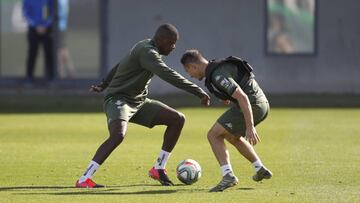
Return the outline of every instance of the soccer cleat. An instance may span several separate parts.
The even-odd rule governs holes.
[[[221,192],[226,189],[230,187],[232,187],[238,184],[238,178],[231,172],[227,174],[223,177],[223,178],[219,183],[219,184],[215,186],[215,187],[210,190],[210,192]]]
[[[149,176],[155,180],[157,180],[164,186],[172,186],[174,185],[170,179],[168,178],[166,169],[155,169],[153,166],[149,171]]]
[[[89,178],[87,179],[86,180],[86,181],[79,183],[79,179],[76,183],[75,187],[78,188],[102,188],[106,186],[98,184],[97,184],[94,182]]]
[[[265,167],[261,167],[252,178],[253,180],[258,182],[264,179],[270,179],[272,176],[272,172],[266,168]]]

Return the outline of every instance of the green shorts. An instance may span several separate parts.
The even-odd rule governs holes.
[[[134,123],[150,128],[154,127],[153,121],[155,117],[161,110],[166,108],[170,108],[170,107],[156,100],[147,99],[142,103],[138,105],[132,105],[124,101],[120,98],[108,98],[104,103],[104,110],[107,117],[107,121],[108,125],[115,120],[122,120]]]
[[[245,119],[243,113],[239,107],[235,106],[229,109],[223,114],[218,118],[217,122],[221,125],[230,133],[236,136],[245,136],[246,127],[245,123]],[[269,104],[268,102],[259,102],[261,103],[253,104],[251,105],[253,114],[254,124],[255,126],[265,119],[267,116],[270,109]]]

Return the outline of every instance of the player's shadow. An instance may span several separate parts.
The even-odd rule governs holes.
[[[58,196],[67,195],[149,195],[158,194],[156,195],[165,194],[169,194],[178,192],[175,190],[147,190],[143,191],[127,192],[114,191],[113,189],[109,189],[111,190],[94,191],[90,191],[72,192],[60,192],[46,193],[42,193],[40,194],[54,195],[60,195]],[[39,194],[40,193],[33,193],[35,194]]]
[[[118,190],[120,189],[103,189],[101,190],[91,189],[89,190],[83,190],[76,192],[47,192],[41,191],[43,192],[19,193],[13,193],[16,195],[49,195],[64,196],[71,195],[71,196],[78,195],[82,195],[80,196],[87,195],[149,195],[158,194],[156,195],[167,194],[175,193],[178,191],[174,190],[145,190],[130,192],[122,192]]]
[[[244,187],[240,187],[242,188],[237,188],[237,190],[254,190],[256,188]]]
[[[53,190],[68,189],[73,188],[75,187],[67,186],[15,186],[13,187],[0,187],[0,192],[3,191],[20,191],[37,190],[50,190],[55,189]]]
[[[75,189],[75,187],[73,186],[48,186],[45,185],[41,186],[22,186],[4,187],[0,187],[0,192],[3,191],[23,191],[40,190],[54,190],[71,189]],[[105,187],[107,188],[113,188],[132,187],[136,187],[143,186],[141,187],[148,186],[158,186],[160,185],[152,184],[133,184],[131,185],[115,185]]]
[[[24,186],[4,187],[0,187],[0,192],[12,191],[14,195],[61,195],[102,195],[135,195],[164,194],[168,194],[175,193],[178,191],[173,187],[170,188],[174,190],[168,190],[164,188],[164,190],[158,190],[160,189],[152,190],[143,190],[131,192],[125,191],[121,191],[121,188],[138,187],[149,187],[160,186],[157,184],[133,184],[129,185],[118,185],[108,186],[104,188],[83,189],[75,188],[72,186]],[[75,191],[59,191],[62,190],[68,190],[72,189]]]

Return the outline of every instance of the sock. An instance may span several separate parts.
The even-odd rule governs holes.
[[[262,166],[263,168],[263,164],[260,159],[259,159],[251,164],[254,166],[255,172],[258,172],[259,171]]]
[[[222,172],[222,176],[224,176],[229,173],[232,172],[232,166],[229,164],[225,164],[227,165],[224,165],[220,167]]]
[[[85,181],[87,180],[85,179],[91,178],[93,175],[98,169],[100,165],[94,161],[91,161],[86,170],[84,174],[80,177],[79,182],[80,183],[84,182]]]
[[[155,169],[165,169],[165,167],[171,154],[172,153],[167,152],[163,150],[161,150],[159,156],[156,161],[156,162],[154,166]]]

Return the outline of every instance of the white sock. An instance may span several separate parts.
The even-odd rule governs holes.
[[[80,183],[84,182],[85,181],[89,178],[92,178],[93,174],[97,171],[100,165],[94,161],[91,161],[86,170],[84,174],[80,177],[79,182]]]
[[[254,166],[255,171],[256,173],[259,169],[260,170],[261,167],[263,167],[263,164],[260,159],[259,159],[251,164]]]
[[[161,150],[159,155],[154,166],[155,169],[165,169],[167,163],[171,154],[172,153],[167,152],[163,150]]]
[[[220,167],[221,168],[222,176],[224,176],[229,173],[232,172],[232,166],[229,164],[227,164]]]

